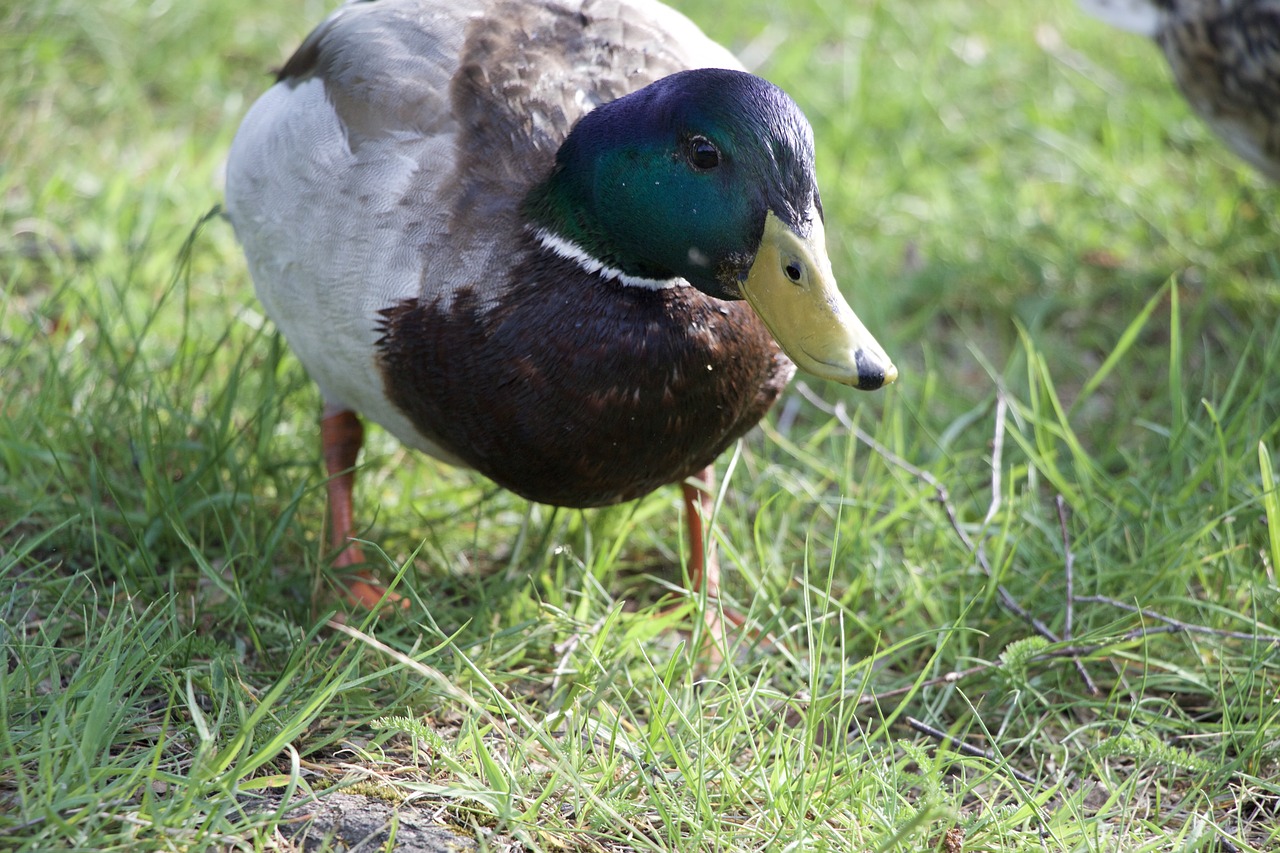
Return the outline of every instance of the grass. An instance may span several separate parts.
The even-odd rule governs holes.
[[[328,4],[58,2],[1,8],[0,49],[16,72],[0,81],[7,130],[0,147],[0,617],[7,665],[0,675],[0,849],[15,850],[301,849],[307,798],[342,789],[422,810],[487,849],[1264,851],[1280,846],[1279,506],[1274,457],[1280,452],[1278,191],[1236,161],[1187,110],[1150,45],[1085,18],[1066,0],[1034,7],[954,0],[909,4],[690,0],[680,8],[794,94],[814,122],[834,264],[857,308],[903,369],[897,387],[867,396],[809,381],[720,464],[721,496],[714,522],[732,602],[778,639],[773,649],[743,637],[720,664],[696,653],[699,600],[663,616],[658,598],[681,579],[678,500],[670,488],[618,510],[578,513],[529,505],[475,476],[409,455],[375,429],[360,472],[359,517],[413,605],[408,614],[340,626],[311,605],[328,584],[314,389],[258,307],[228,225],[215,218],[191,230],[219,199],[218,172],[239,117]]]

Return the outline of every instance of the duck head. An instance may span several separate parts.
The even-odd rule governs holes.
[[[629,285],[660,287],[680,278],[712,297],[729,300],[746,299],[788,356],[802,369],[817,376],[871,391],[895,380],[898,372],[882,348],[858,319],[838,289],[826,249],[822,208],[815,177],[812,129],[796,104],[781,89],[754,75],[720,68],[679,72],[589,112],[578,121],[558,151],[552,174],[527,197],[524,211],[543,241],[591,269],[606,271]]]

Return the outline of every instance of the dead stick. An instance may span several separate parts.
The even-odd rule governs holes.
[[[971,745],[923,722],[911,716],[905,716],[906,722],[912,729],[944,742],[962,754],[970,756],[983,758],[996,763],[1004,763],[1009,772],[1016,778],[1025,783],[1032,785],[1038,784],[1036,779],[1008,764],[1005,759],[992,751],[985,750]]]
[[[1153,611],[1103,596],[1075,596],[1075,601],[1081,603],[1099,603],[1104,604],[1162,622],[1175,630],[1249,641],[1260,641],[1272,643],[1280,643],[1280,636],[1241,632],[1217,629],[1185,622]],[[1135,633],[1140,636],[1144,633],[1155,633],[1154,629],[1136,629],[1125,637],[1132,638]]]
[[[1074,556],[1070,544],[1067,522],[1067,512],[1063,495],[1059,494],[1055,497],[1064,551],[1064,566],[1066,589],[1066,597],[1063,634],[1065,640],[1071,640],[1073,636],[1074,598]]]
[[[802,396],[822,411],[833,416],[853,435],[889,462],[930,485],[935,490],[937,502],[942,506],[952,528],[963,544],[974,556],[977,563],[987,577],[993,578],[994,574],[986,555],[970,538],[959,521],[958,514],[951,502],[946,486],[930,473],[910,463],[892,452],[855,424],[849,416],[842,401],[833,406],[820,399],[801,381],[794,386]],[[997,592],[1004,607],[1029,624],[1041,635],[1052,642],[1061,642],[1060,638],[1046,625],[1021,606],[1003,584],[997,583]],[[997,395],[997,409],[1002,412],[1003,395]],[[1003,426],[999,430],[999,435],[1003,438]],[[998,421],[1003,424],[1003,416]]]
[[[1029,664],[1067,658],[1078,662],[1080,658],[1094,655],[1123,644],[1155,635],[1188,632],[1270,643],[1280,643],[1280,636],[1243,634],[1184,623],[1148,611],[1148,618],[1174,623],[1155,627],[1145,626],[1135,629],[1108,642],[1077,646],[1066,646],[1041,652],[1028,659]],[[859,705],[875,704],[912,693],[920,689],[958,683],[973,676],[1001,668],[1004,664],[998,660],[951,672],[907,686],[874,693],[859,694],[856,699]],[[1100,596],[1079,597],[1078,601],[1109,604],[1133,611],[1138,609]]]
[[[995,427],[992,446],[991,469],[991,501],[983,521],[983,529],[987,527],[994,518],[1001,504],[1002,482],[1002,461],[1005,431],[1005,421],[1007,410],[1007,401],[1002,391],[997,393],[995,416]]]
[[[1073,638],[1074,602],[1074,555],[1071,547],[1067,519],[1067,511],[1064,497],[1059,493],[1055,500],[1059,520],[1064,552],[1064,567],[1066,590],[1066,598],[1063,633],[1064,640],[1070,642]],[[1074,666],[1084,681],[1090,695],[1099,695],[1099,689],[1087,671],[1079,657],[1073,659]]]
[[[948,672],[943,675],[904,687],[870,694],[859,694],[858,699],[858,704],[867,704],[878,703],[883,700],[909,694],[921,688],[957,683],[970,676],[1002,666],[999,662],[978,664],[965,670]]]

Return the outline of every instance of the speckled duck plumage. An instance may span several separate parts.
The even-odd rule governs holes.
[[[1078,0],[1083,8],[1116,26],[1152,37],[1163,51],[1181,91],[1197,114],[1242,158],[1271,179],[1280,181],[1280,0]]]

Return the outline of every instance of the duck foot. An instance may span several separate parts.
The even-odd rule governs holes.
[[[320,422],[322,451],[328,477],[327,488],[331,529],[330,539],[333,549],[339,552],[333,563],[334,569],[342,569],[367,563],[358,544],[352,540],[354,532],[353,492],[356,460],[363,443],[363,427],[355,411],[326,404]],[[360,569],[343,581],[344,588],[343,601],[350,606],[367,610],[382,610],[407,609],[410,603],[407,598],[387,589],[369,569]]]
[[[411,605],[408,598],[388,589],[382,582],[378,580],[372,571],[366,569],[358,571],[340,580],[339,584],[344,589],[342,601],[351,607],[366,610],[379,610],[385,613],[406,609]]]
[[[710,520],[715,482],[713,467],[707,466],[696,479],[692,478],[681,484],[684,503],[690,553],[688,568],[690,593],[700,593],[705,585],[707,601],[703,616],[707,631],[706,637],[712,644],[711,654],[718,659],[735,630],[741,635],[758,637],[768,646],[776,641],[767,633],[762,635],[747,626],[749,619],[738,611],[720,604],[721,578],[720,566],[714,541],[708,541],[704,531],[704,519]]]

